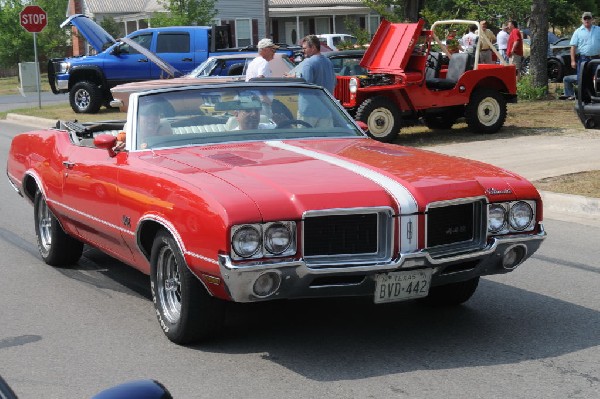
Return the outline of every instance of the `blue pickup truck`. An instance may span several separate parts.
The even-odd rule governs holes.
[[[98,54],[92,55],[48,60],[48,77],[51,89],[55,94],[68,92],[71,108],[78,113],[96,113],[103,105],[108,107],[112,99],[110,89],[117,85],[130,82],[169,77],[178,77],[191,71],[211,55],[244,51],[257,51],[247,48],[243,49],[229,48],[231,37],[228,26],[186,26],[151,28],[136,31],[117,41],[93,20],[82,14],[71,15],[60,27],[75,26]],[[157,55],[160,62],[150,61],[149,52]]]

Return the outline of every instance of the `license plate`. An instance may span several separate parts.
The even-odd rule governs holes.
[[[427,296],[429,291],[431,281],[432,269],[416,270],[393,272],[378,274],[376,278],[376,285],[374,299],[374,303],[381,303],[401,301],[423,297]]]

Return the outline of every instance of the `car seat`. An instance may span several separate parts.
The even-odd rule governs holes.
[[[446,78],[434,78],[426,79],[426,87],[432,90],[448,90],[454,88],[458,80],[465,72],[468,69],[471,57],[468,53],[456,53],[451,56],[448,67],[448,70],[446,74]]]

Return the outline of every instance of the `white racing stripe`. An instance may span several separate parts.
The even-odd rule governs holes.
[[[400,244],[401,252],[409,252],[417,249],[418,227],[418,221],[417,217],[418,207],[417,202],[407,188],[395,180],[381,173],[374,170],[340,158],[295,146],[284,143],[280,141],[265,141],[267,145],[289,151],[315,159],[340,167],[357,174],[377,184],[392,196],[398,205],[400,210],[400,227],[401,225]]]

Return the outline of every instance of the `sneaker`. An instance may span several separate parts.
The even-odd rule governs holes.
[[[569,100],[574,100],[577,98],[574,96],[570,96],[566,99]]]
[[[567,100],[569,97],[570,96],[562,95],[558,97],[560,101],[561,100]]]

